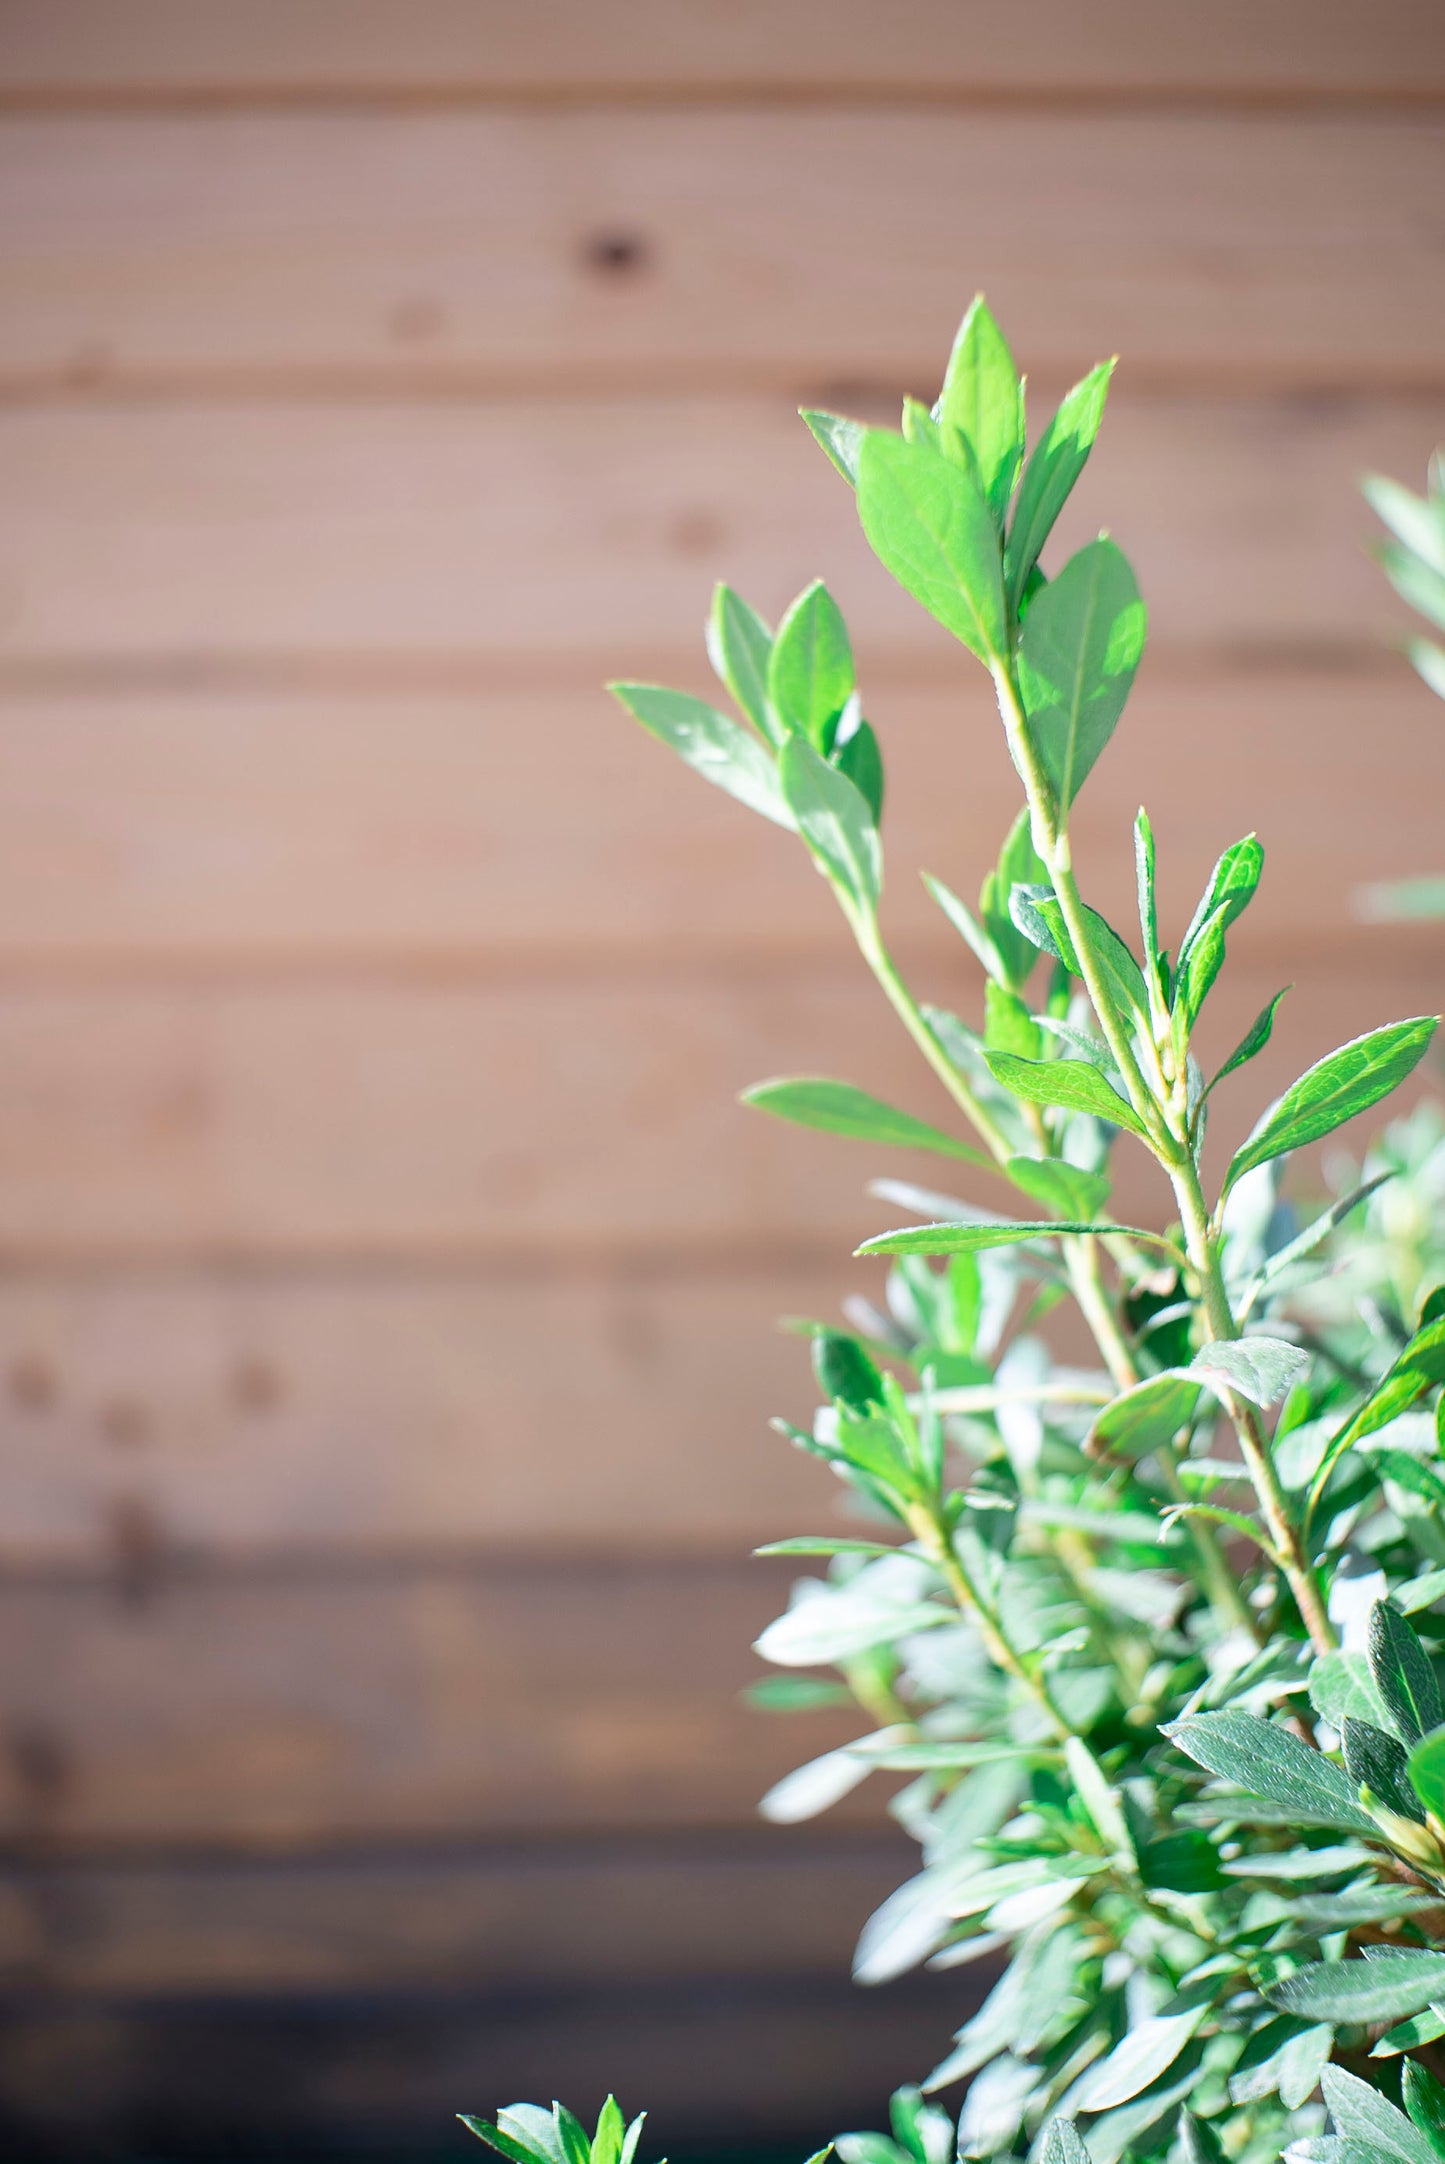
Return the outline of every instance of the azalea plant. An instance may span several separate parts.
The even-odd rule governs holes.
[[[1142,810],[1133,830],[1138,922],[1116,926],[1086,900],[1071,842],[1071,810],[1119,724],[1145,642],[1145,610],[1126,557],[1103,535],[1046,571],[1041,557],[1101,426],[1111,363],[1087,374],[1026,450],[1024,391],[1004,338],[981,300],[962,323],[936,404],[906,403],[900,433],[814,412],[804,417],[848,486],[880,562],[989,673],[1024,802],[973,907],[934,877],[928,889],[982,974],[975,1021],[928,1002],[904,980],[881,927],[883,747],[861,704],[846,625],[824,585],[809,586],[774,629],[726,586],[715,597],[707,649],[735,713],[657,685],[614,686],[635,717],[708,780],[801,841],[949,1107],[937,1120],[885,1104],[844,1078],[785,1077],[747,1093],[765,1114],[882,1146],[934,1153],[967,1196],[881,1179],[873,1191],[911,1221],[863,1244],[889,1271],[881,1302],[850,1298],[842,1324],[807,1324],[820,1402],[811,1426],[783,1431],[843,1484],[844,1528],[772,1547],[814,1564],[758,1647],[778,1671],[755,1694],[772,1708],[854,1704],[865,1732],[799,1767],[763,1803],[774,1820],[802,1820],[876,1774],[902,1779],[889,1807],[921,1847],[920,1868],[864,1926],[855,1967],[862,1982],[982,1961],[989,1987],[919,2087],[893,2099],[892,2132],[840,2136],[843,2164],[948,2164],[952,2156],[1114,2164],[1123,2158],[1424,2164],[1445,2157],[1445,2096],[1430,2063],[1445,2029],[1445,1614],[1441,1384],[1445,1379],[1445,1302],[1435,1204],[1445,1180],[1440,1124],[1419,1113],[1302,1215],[1280,1189],[1287,1159],[1381,1102],[1425,1055],[1436,1020],[1408,1018],[1326,1053],[1271,1105],[1221,1167],[1206,1152],[1209,1110],[1269,1042],[1277,999],[1210,1072],[1195,1035],[1265,861],[1253,834],[1225,847],[1187,926],[1160,923],[1153,828]],[[630,2164],[636,2137],[609,2105],[592,2141],[569,2113],[520,2106],[474,2129],[516,2164]],[[1142,1226],[1110,1212],[1118,1155],[1151,1160],[1160,1206]],[[1093,1354],[1065,1361],[1050,1344],[1064,1302],[1083,1320]],[[1397,1186],[1417,1205],[1405,1225],[1386,1210]],[[968,2081],[956,2119],[930,2098]]]

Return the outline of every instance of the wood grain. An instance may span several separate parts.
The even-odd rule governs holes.
[[[11,1926],[0,1949],[0,1979],[56,1992],[120,1995],[378,1990],[527,1990],[567,1977],[573,1987],[610,1988],[677,1979],[703,1968],[716,1980],[846,1975],[860,1923],[916,1865],[916,1850],[892,1827],[841,1834],[826,1822],[807,1833],[762,1827],[625,1840],[395,1843],[292,1854],[68,1856],[64,1863],[10,1860],[0,1870],[0,1911]]]
[[[812,113],[731,110],[699,114],[391,114],[16,118],[0,126],[0,276],[10,301],[0,328],[0,392],[271,389],[440,391],[759,386],[799,394],[847,377],[899,389],[933,387],[965,300],[981,286],[1034,375],[1059,376],[1100,352],[1121,351],[1134,378],[1203,388],[1445,386],[1445,262],[1432,208],[1445,184],[1445,130],[1436,118],[1155,115]]]
[[[1157,93],[1191,96],[1440,96],[1445,87],[1437,14],[1427,0],[1381,0],[1366,14],[1347,0],[1278,0],[1268,9],[1230,0],[1197,14],[1137,0],[1102,0],[1084,16],[1066,0],[1037,0],[1023,39],[1014,20],[979,0],[899,0],[884,14],[864,0],[733,0],[621,0],[601,12],[563,0],[514,8],[498,0],[249,0],[244,8],[203,0],[13,0],[0,23],[0,79],[16,99],[461,97],[522,95],[548,98],[688,92],[730,96],[895,94],[989,96]]]
[[[806,1346],[776,1328],[780,1314],[832,1314],[858,1271],[841,1250],[832,1265],[717,1272],[550,1273],[30,1275],[0,1282],[0,1372],[7,1402],[0,1430],[0,1565],[15,1570],[64,1561],[152,1579],[175,1559],[228,1558],[527,1550],[546,1569],[548,1555],[605,1551],[734,1554],[804,1526],[837,1522],[842,1489],[767,1427],[775,1413],[807,1421],[815,1400]]]
[[[777,1071],[835,1073],[940,1119],[949,1111],[899,1031],[887,1034],[872,987],[822,968],[718,982],[366,986],[339,984],[15,992],[0,1000],[0,1248],[11,1260],[353,1258],[514,1260],[530,1256],[711,1255],[843,1248],[881,1227],[862,1181],[881,1169],[992,1200],[1000,1193],[986,1174],[898,1153],[893,1165],[834,1137],[805,1136],[732,1102],[735,1090]],[[1310,1060],[1362,1029],[1433,1008],[1439,980],[1434,938],[1404,939],[1377,927],[1369,960],[1312,974],[1295,994],[1246,1097],[1256,1107]],[[1201,1042],[1221,1058],[1288,974],[1287,956],[1237,967],[1216,992]],[[1139,1209],[1158,1205],[1143,1161],[1121,1176],[1120,1197]],[[1213,1135],[1238,1140],[1237,1088],[1219,1108]],[[945,1001],[975,977],[923,979]]]
[[[800,1759],[860,1732],[842,1713],[782,1719],[749,1711],[737,1693],[760,1667],[748,1644],[785,1603],[788,1571],[760,1561],[561,1562],[547,1570],[525,1558],[440,1568],[171,1576],[138,1601],[105,1580],[0,1584],[0,1670],[8,1742],[0,1766],[0,1823],[8,1837],[64,1842],[285,1843],[582,1829],[749,1825],[762,1790]],[[886,1786],[876,1786],[843,1813],[874,1817]]]
[[[719,967],[847,955],[847,934],[800,846],[688,772],[597,690],[400,696],[359,690],[351,695],[12,696],[0,704],[0,970],[27,977],[318,971],[574,972],[581,968]],[[1126,830],[1142,797],[1159,830],[1165,923],[1187,918],[1213,859],[1247,818],[1266,841],[1269,868],[1259,897],[1232,937],[1238,954],[1287,948],[1322,972],[1331,957],[1378,943],[1359,923],[1353,896],[1363,882],[1435,864],[1445,750],[1436,701],[1405,665],[1384,653],[1370,674],[1254,668],[1187,676],[1147,665],[1125,722],[1076,807],[1077,858],[1090,893],[1124,926],[1133,920]],[[915,874],[925,866],[972,898],[1018,806],[1018,787],[983,674],[959,657],[956,687],[934,690],[874,679],[867,691],[889,764],[887,921],[919,952],[954,942]],[[1385,822],[1359,817],[1382,774],[1411,774]],[[694,656],[685,681],[719,697]]]
[[[666,399],[655,401],[532,401],[443,408],[407,404],[14,410],[0,414],[0,666],[10,678],[164,668],[197,678],[291,661],[312,668],[339,661],[356,676],[410,668],[409,689],[439,663],[595,679],[600,670],[639,675],[692,654],[711,579],[722,575],[773,612],[823,567],[854,622],[864,660],[960,670],[956,648],[878,568],[856,527],[846,488],[780,401]],[[1159,647],[1330,651],[1396,620],[1360,543],[1370,524],[1356,490],[1361,469],[1418,475],[1441,427],[1439,403],[1165,400],[1124,391],[1058,538],[1077,545],[1104,517],[1137,564]]]

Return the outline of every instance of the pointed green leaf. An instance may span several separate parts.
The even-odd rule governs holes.
[[[1072,2122],[1061,2118],[1056,2118],[1049,2123],[1039,2155],[1039,2164],[1090,2164],[1089,2152]]]
[[[1379,1835],[1374,1821],[1356,1801],[1352,1785],[1344,1770],[1278,1725],[1237,1711],[1188,1714],[1161,1730],[1176,1746],[1208,1771],[1250,1793],[1298,1812],[1300,1823],[1326,1824]]]
[[[912,444],[888,431],[870,430],[863,441],[858,470],[858,505],[867,539],[888,571],[979,658],[990,664],[1008,650],[998,541],[987,501],[968,471],[925,444]]]
[[[990,978],[985,984],[985,1044],[993,1049],[1010,1052],[1022,1057],[1037,1059],[1043,1050],[1042,1032],[1024,1002],[1014,993]]]
[[[1408,2060],[1402,2072],[1402,2096],[1409,2116],[1415,2127],[1425,2135],[1436,2160],[1445,2158],[1445,2088],[1418,2061]]]
[[[1056,1158],[1044,1159],[1012,1157],[1004,1169],[1013,1184],[1058,1218],[1086,1220],[1094,1216],[1108,1199],[1110,1184],[1107,1174],[1089,1172]]]
[[[1371,1612],[1368,1631],[1368,1657],[1372,1678],[1398,1737],[1411,1747],[1445,1722],[1445,1709],[1435,1672],[1414,1629],[1405,1618],[1385,1602],[1375,1602]]]
[[[1134,1461],[1170,1444],[1176,1433],[1191,1420],[1199,1399],[1200,1384],[1172,1370],[1145,1379],[1114,1399],[1097,1417],[1090,1432],[1090,1445]]]
[[[795,732],[783,747],[778,770],[786,805],[820,868],[862,912],[872,915],[881,886],[881,854],[877,831],[868,804],[852,782],[820,756],[804,736]]]
[[[1111,2109],[1128,2101],[1146,2089],[1174,2063],[1210,2011],[1208,2000],[1180,2014],[1153,2016],[1142,2021],[1123,2038],[1113,2051],[1085,2076],[1073,2100],[1077,2108],[1087,2111]]]
[[[1347,1716],[1342,1727],[1342,1740],[1347,1773],[1367,1807],[1379,1806],[1403,1818],[1423,1824],[1425,1815],[1408,1780],[1406,1749],[1396,1739],[1370,1723]]]
[[[1370,2056],[1374,2058],[1385,2058],[1399,2055],[1445,2036],[1445,2009],[1432,2006],[1420,2014],[1392,2028],[1372,2046]]]
[[[1205,1092],[1206,1097],[1226,1076],[1236,1071],[1263,1050],[1269,1041],[1279,1004],[1291,987],[1287,986],[1277,993],[1256,1018],[1243,1038],[1211,1079]]]
[[[649,732],[672,748],[702,776],[783,827],[791,829],[795,823],[784,798],[772,752],[744,726],[693,696],[663,687],[631,683],[614,683],[609,688]]]
[[[815,581],[793,602],[780,625],[771,652],[767,681],[768,699],[784,728],[799,730],[818,751],[826,752],[831,746],[831,731],[854,689],[854,665],[847,629],[836,602],[821,581]]]
[[[1419,1017],[1373,1031],[1336,1050],[1307,1071],[1271,1109],[1231,1162],[1224,1184],[1226,1193],[1248,1169],[1319,1139],[1386,1096],[1414,1069],[1426,1050],[1437,1026],[1438,1017]]]
[[[883,1379],[876,1364],[866,1350],[854,1339],[842,1331],[821,1330],[812,1339],[812,1358],[815,1376],[825,1397],[843,1404],[850,1412],[863,1413],[886,1402]]]
[[[818,410],[800,409],[801,417],[834,466],[850,484],[856,486],[859,455],[863,439],[867,432],[865,424]]]
[[[1321,2087],[1337,2133],[1361,2144],[1384,2164],[1439,2164],[1433,2144],[1375,2088],[1340,2067],[1330,2066],[1322,2071]]]
[[[1157,980],[1161,977],[1156,890],[1156,850],[1152,827],[1144,807],[1139,807],[1134,828],[1137,906],[1147,972]]]
[[[1352,1446],[1383,1428],[1414,1405],[1435,1385],[1445,1381],[1445,1318],[1428,1321],[1417,1331],[1388,1371],[1348,1421],[1331,1438],[1310,1486],[1310,1509],[1315,1506],[1338,1459]]]
[[[1339,1731],[1347,1717],[1383,1726],[1388,1719],[1383,1702],[1380,1698],[1366,1657],[1359,1653],[1336,1650],[1319,1656],[1311,1666],[1309,1678],[1310,1702],[1318,1715]]]
[[[876,824],[881,820],[884,796],[884,774],[881,751],[876,734],[868,722],[857,715],[856,699],[844,711],[833,746],[832,761],[853,783],[865,800]],[[850,712],[856,717],[850,724]]]
[[[984,1056],[992,1074],[1012,1094],[1025,1101],[1094,1115],[1147,1139],[1147,1130],[1136,1111],[1111,1085],[1099,1069],[1085,1062],[1067,1060],[1029,1061],[1010,1054],[985,1050]]]
[[[601,2108],[591,2146],[592,2164],[620,2164],[622,2145],[625,2135],[625,2122],[614,2095],[609,2095]]]
[[[1125,705],[1144,646],[1146,615],[1132,570],[1114,542],[1103,537],[1080,550],[1036,597],[1022,622],[1017,671],[1030,735],[1062,815],[1067,811],[1112,734]]]
[[[958,431],[970,447],[983,489],[996,520],[1001,526],[1021,461],[1025,439],[1023,394],[1016,367],[1000,329],[980,294],[971,304],[955,340],[935,414],[941,423]]]
[[[712,667],[741,710],[761,735],[779,747],[785,734],[770,706],[766,692],[773,634],[762,618],[726,584],[719,583],[714,592],[713,605],[706,630],[706,643]]]
[[[782,1077],[761,1082],[742,1092],[741,1102],[799,1125],[892,1147],[920,1148],[984,1167],[993,1161],[968,1144],[844,1082],[818,1077]]]
[[[1114,361],[1098,365],[1068,393],[1027,461],[1010,529],[1007,548],[1009,599],[1015,609],[1050,532],[1086,462],[1101,423]]]
[[[1419,2011],[1445,1993],[1445,1954],[1392,1948],[1374,1958],[1313,1963],[1263,1988],[1263,1997],[1276,2008],[1308,2017],[1353,2024],[1395,2020]]]
[[[1227,848],[1217,861],[1204,892],[1187,929],[1179,950],[1179,968],[1182,974],[1192,947],[1218,912],[1225,911],[1225,929],[1245,910],[1257,889],[1264,864],[1264,851],[1256,836],[1252,834]]]
[[[1198,1018],[1223,965],[1226,951],[1226,935],[1229,919],[1227,905],[1221,905],[1209,918],[1181,961],[1178,973],[1175,1006],[1183,1016],[1187,1027],[1191,1028]]]
[[[982,965],[991,982],[1004,982],[1008,975],[996,944],[968,907],[944,883],[926,872],[921,875],[928,891],[950,922],[964,939]]]
[[[999,1222],[942,1223],[909,1227],[870,1238],[854,1251],[859,1256],[878,1254],[920,1254],[934,1256],[976,1253],[1033,1240],[1080,1234],[1117,1235],[1138,1239],[1151,1237],[1138,1229],[1087,1221],[1061,1222]]]
[[[509,2160],[509,2164],[538,2164],[539,2156],[543,2164],[550,2164],[546,2152],[538,2152],[505,2132],[495,2123],[473,2115],[457,2114],[460,2121],[479,2139]]]

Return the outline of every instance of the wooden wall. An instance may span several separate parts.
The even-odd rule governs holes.
[[[1113,349],[1125,364],[1072,532],[1108,523],[1138,564],[1154,637],[1131,720],[1081,808],[1086,874],[1109,905],[1142,775],[1179,910],[1220,846],[1256,821],[1272,856],[1218,1032],[1295,979],[1266,1082],[1358,1028],[1440,1003],[1439,937],[1359,925],[1349,893],[1364,878],[1439,866],[1445,745],[1438,709],[1384,643],[1398,619],[1363,549],[1362,469],[1417,477],[1445,425],[1445,24],[1435,0],[1030,1],[928,0],[5,0],[0,27],[0,1810],[11,1847],[0,1891],[0,2115],[19,2154],[177,2155],[445,2140],[448,2114],[526,2091],[650,2101],[671,2144],[828,2133],[924,2066],[960,2003],[955,1979],[860,1998],[843,1979],[852,1933],[908,1854],[869,1811],[789,1834],[755,1826],[756,1794],[831,1726],[774,1724],[738,1708],[750,1640],[783,1591],[747,1547],[827,1519],[828,1489],[764,1424],[809,1402],[802,1358],[773,1315],[831,1309],[876,1214],[857,1153],[741,1113],[735,1089],[778,1068],[841,1072],[935,1113],[796,850],[670,765],[600,694],[611,671],[704,684],[697,627],[720,574],[772,612],[821,571],[845,600],[894,774],[890,910],[900,949],[937,995],[976,996],[913,878],[920,861],[971,890],[1013,809],[1011,778],[977,681],[866,556],[846,494],[792,414],[802,399],[888,414],[902,389],[930,393],[961,306],[985,286],[1043,397]]]

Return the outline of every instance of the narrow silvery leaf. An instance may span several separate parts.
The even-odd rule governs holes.
[[[1048,2126],[1039,2155],[1038,2164],[1090,2164],[1089,2152],[1075,2126],[1068,2120],[1056,2118]]]
[[[1216,1387],[1222,1386],[1262,1407],[1272,1405],[1287,1394],[1288,1390],[1308,1377],[1311,1365],[1310,1354],[1298,1346],[1273,1337],[1253,1336],[1231,1341],[1213,1342],[1199,1349],[1190,1364],[1190,1371]]]
[[[1144,646],[1146,615],[1131,568],[1112,540],[1101,538],[1079,551],[1035,598],[1024,620],[1019,639],[1018,674],[1030,738],[1051,787],[1059,813],[1064,815],[1112,734],[1125,705]]]
[[[969,945],[992,981],[1005,982],[1007,976],[997,946],[970,909],[945,884],[925,872],[922,876],[927,890],[951,923]]]
[[[802,1126],[891,1146],[925,1149],[978,1165],[991,1165],[992,1160],[968,1144],[844,1082],[818,1077],[782,1077],[758,1083],[741,1093],[741,1101]]]
[[[858,461],[858,505],[865,533],[884,566],[917,600],[979,658],[990,664],[1007,651],[1006,621],[998,541],[988,503],[967,470],[926,445],[910,443],[886,430],[868,431]]]
[[[1278,1725],[1242,1713],[1226,1711],[1186,1715],[1161,1730],[1176,1746],[1209,1771],[1251,1793],[1299,1812],[1300,1822],[1326,1823],[1377,1835],[1375,1821],[1358,1804],[1346,1772]]]
[[[772,1786],[759,1801],[757,1808],[761,1817],[778,1824],[800,1823],[825,1811],[864,1782],[873,1769],[867,1760],[854,1755],[844,1746],[800,1766]]]
[[[769,703],[786,730],[799,730],[821,753],[831,748],[830,733],[854,689],[854,664],[846,626],[836,602],[821,581],[815,581],[792,603],[778,629],[769,660],[767,686]]]
[[[1325,2101],[1339,2134],[1363,2142],[1381,2157],[1383,2164],[1437,2164],[1440,2158],[1431,2141],[1373,2087],[1339,2067],[1329,2066],[1322,2072],[1321,2083]]]
[[[862,423],[818,410],[800,409],[802,419],[836,468],[850,484],[856,486],[859,454],[867,429]]]
[[[767,694],[767,678],[773,635],[763,619],[727,585],[720,583],[715,589],[713,605],[706,629],[707,651],[716,675],[760,734],[778,746],[785,735],[770,707]]]
[[[1319,2019],[1357,2024],[1393,2020],[1419,2011],[1445,1994],[1445,1954],[1404,1949],[1378,1953],[1377,1958],[1314,1963],[1264,1987],[1263,1996],[1281,2010]]]
[[[881,856],[877,831],[868,804],[852,782],[820,756],[804,736],[795,732],[784,746],[779,762],[779,776],[787,806],[818,864],[858,907],[870,914],[876,904],[881,884]]]
[[[796,824],[783,796],[777,766],[769,749],[742,724],[688,694],[658,686],[616,682],[609,687],[649,732],[671,747],[702,776],[783,827],[791,829]]]
[[[1362,484],[1362,492],[1381,520],[1404,546],[1445,578],[1445,504],[1417,496],[1401,484],[1384,476],[1371,475]]]
[[[1368,1659],[1373,1679],[1396,1733],[1404,1744],[1413,1746],[1445,1722],[1445,1710],[1435,1672],[1413,1627],[1392,1606],[1378,1601],[1371,1610],[1368,1640]]]
[[[970,448],[985,493],[996,520],[1002,524],[1022,456],[1025,438],[1023,393],[1017,370],[999,327],[980,294],[971,305],[957,334],[935,412],[938,421],[958,431]]]
[[[1140,1136],[1147,1136],[1147,1129],[1128,1101],[1118,1094],[1098,1068],[1084,1062],[1064,1060],[1028,1061],[1009,1054],[985,1051],[986,1063],[997,1080],[1018,1098],[1045,1106],[1086,1113],[1109,1121]]]
[[[1234,1158],[1225,1177],[1226,1192],[1248,1169],[1319,1139],[1390,1093],[1418,1065],[1437,1027],[1438,1017],[1418,1017],[1368,1033],[1336,1050],[1305,1073],[1270,1110]]]
[[[1069,392],[1029,457],[1021,483],[1008,538],[1007,551],[1009,598],[1015,609],[1052,528],[1084,466],[1100,426],[1114,361],[1098,366]]]
[[[1088,2073],[1072,2099],[1076,2108],[1090,2112],[1119,2106],[1142,2092],[1175,2062],[1210,2010],[1207,2002],[1181,2014],[1150,2017],[1129,2032],[1102,2062]]]
[[[1386,1171],[1374,1177],[1334,1203],[1284,1246],[1271,1255],[1258,1273],[1246,1297],[1246,1308],[1253,1305],[1257,1295],[1314,1252],[1337,1226],[1383,1184],[1395,1176],[1393,1171]]]

